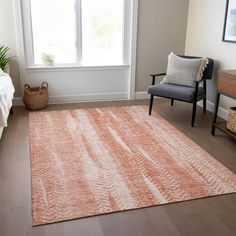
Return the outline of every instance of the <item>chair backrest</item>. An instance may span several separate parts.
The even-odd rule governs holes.
[[[210,58],[208,58],[209,62],[206,69],[204,70],[203,77],[205,79],[210,79],[208,80],[212,79],[213,72],[214,66],[214,60]],[[202,58],[200,57],[192,56],[178,55],[179,56],[184,58],[195,59]]]

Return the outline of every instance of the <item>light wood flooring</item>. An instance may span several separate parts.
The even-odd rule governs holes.
[[[185,202],[166,205],[99,216],[42,226],[36,227],[32,227],[31,222],[31,188],[28,133],[28,111],[19,107],[14,109],[14,115],[10,115],[8,128],[5,129],[0,143],[0,236],[93,236],[119,236],[123,235],[132,236],[171,235],[184,235],[188,236],[215,235],[223,236],[236,235],[236,194],[232,194]],[[212,114],[208,113],[203,115],[201,107],[198,108],[195,128],[190,128],[191,112],[191,106],[184,103],[176,102],[174,107],[170,107],[170,100],[158,99],[155,103],[154,109],[212,155],[216,159],[236,174],[236,142],[219,131],[214,138],[210,134]],[[55,110],[79,108],[109,106],[132,105],[147,104],[148,101],[123,101],[118,102],[107,102],[49,106],[46,110]]]

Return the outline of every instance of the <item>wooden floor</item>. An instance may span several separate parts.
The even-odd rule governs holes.
[[[22,108],[14,108],[14,115],[10,115],[8,128],[4,131],[3,136],[0,142],[0,236],[70,236],[74,235],[91,236],[110,236],[125,235],[129,236],[170,235],[184,235],[188,236],[198,235],[217,235],[221,236],[236,235],[236,194],[226,195],[191,201],[124,212],[87,218],[43,226],[35,227],[31,227],[31,188],[29,154],[28,125],[28,112]],[[177,103],[172,108],[169,101],[160,99],[155,101],[155,109],[179,129],[211,154],[215,158],[236,174],[236,142],[218,131],[215,137],[210,136],[211,114],[203,115],[201,108],[198,109],[195,129],[190,127],[191,109],[190,105],[182,103]],[[50,106],[47,110],[57,110],[75,108],[110,106],[147,104],[147,101],[139,101],[131,102],[127,102],[86,103],[86,104]]]

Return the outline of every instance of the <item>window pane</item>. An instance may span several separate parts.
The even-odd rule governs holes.
[[[76,43],[75,18],[75,6],[74,8],[75,0],[31,0],[31,8],[32,26],[33,36],[34,56],[35,64],[42,64],[42,54],[46,53],[55,56],[55,63],[74,63],[77,61],[76,48],[75,41]]]
[[[82,48],[83,64],[94,65],[100,65],[123,64],[123,0],[82,0]]]

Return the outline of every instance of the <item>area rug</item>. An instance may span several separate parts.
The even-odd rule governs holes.
[[[236,192],[236,175],[230,171],[158,114],[148,115],[148,108],[144,106],[128,106],[126,107],[119,107],[99,108],[30,113],[29,120],[32,181],[32,199],[33,221],[34,226],[101,214],[127,210],[212,196]]]

